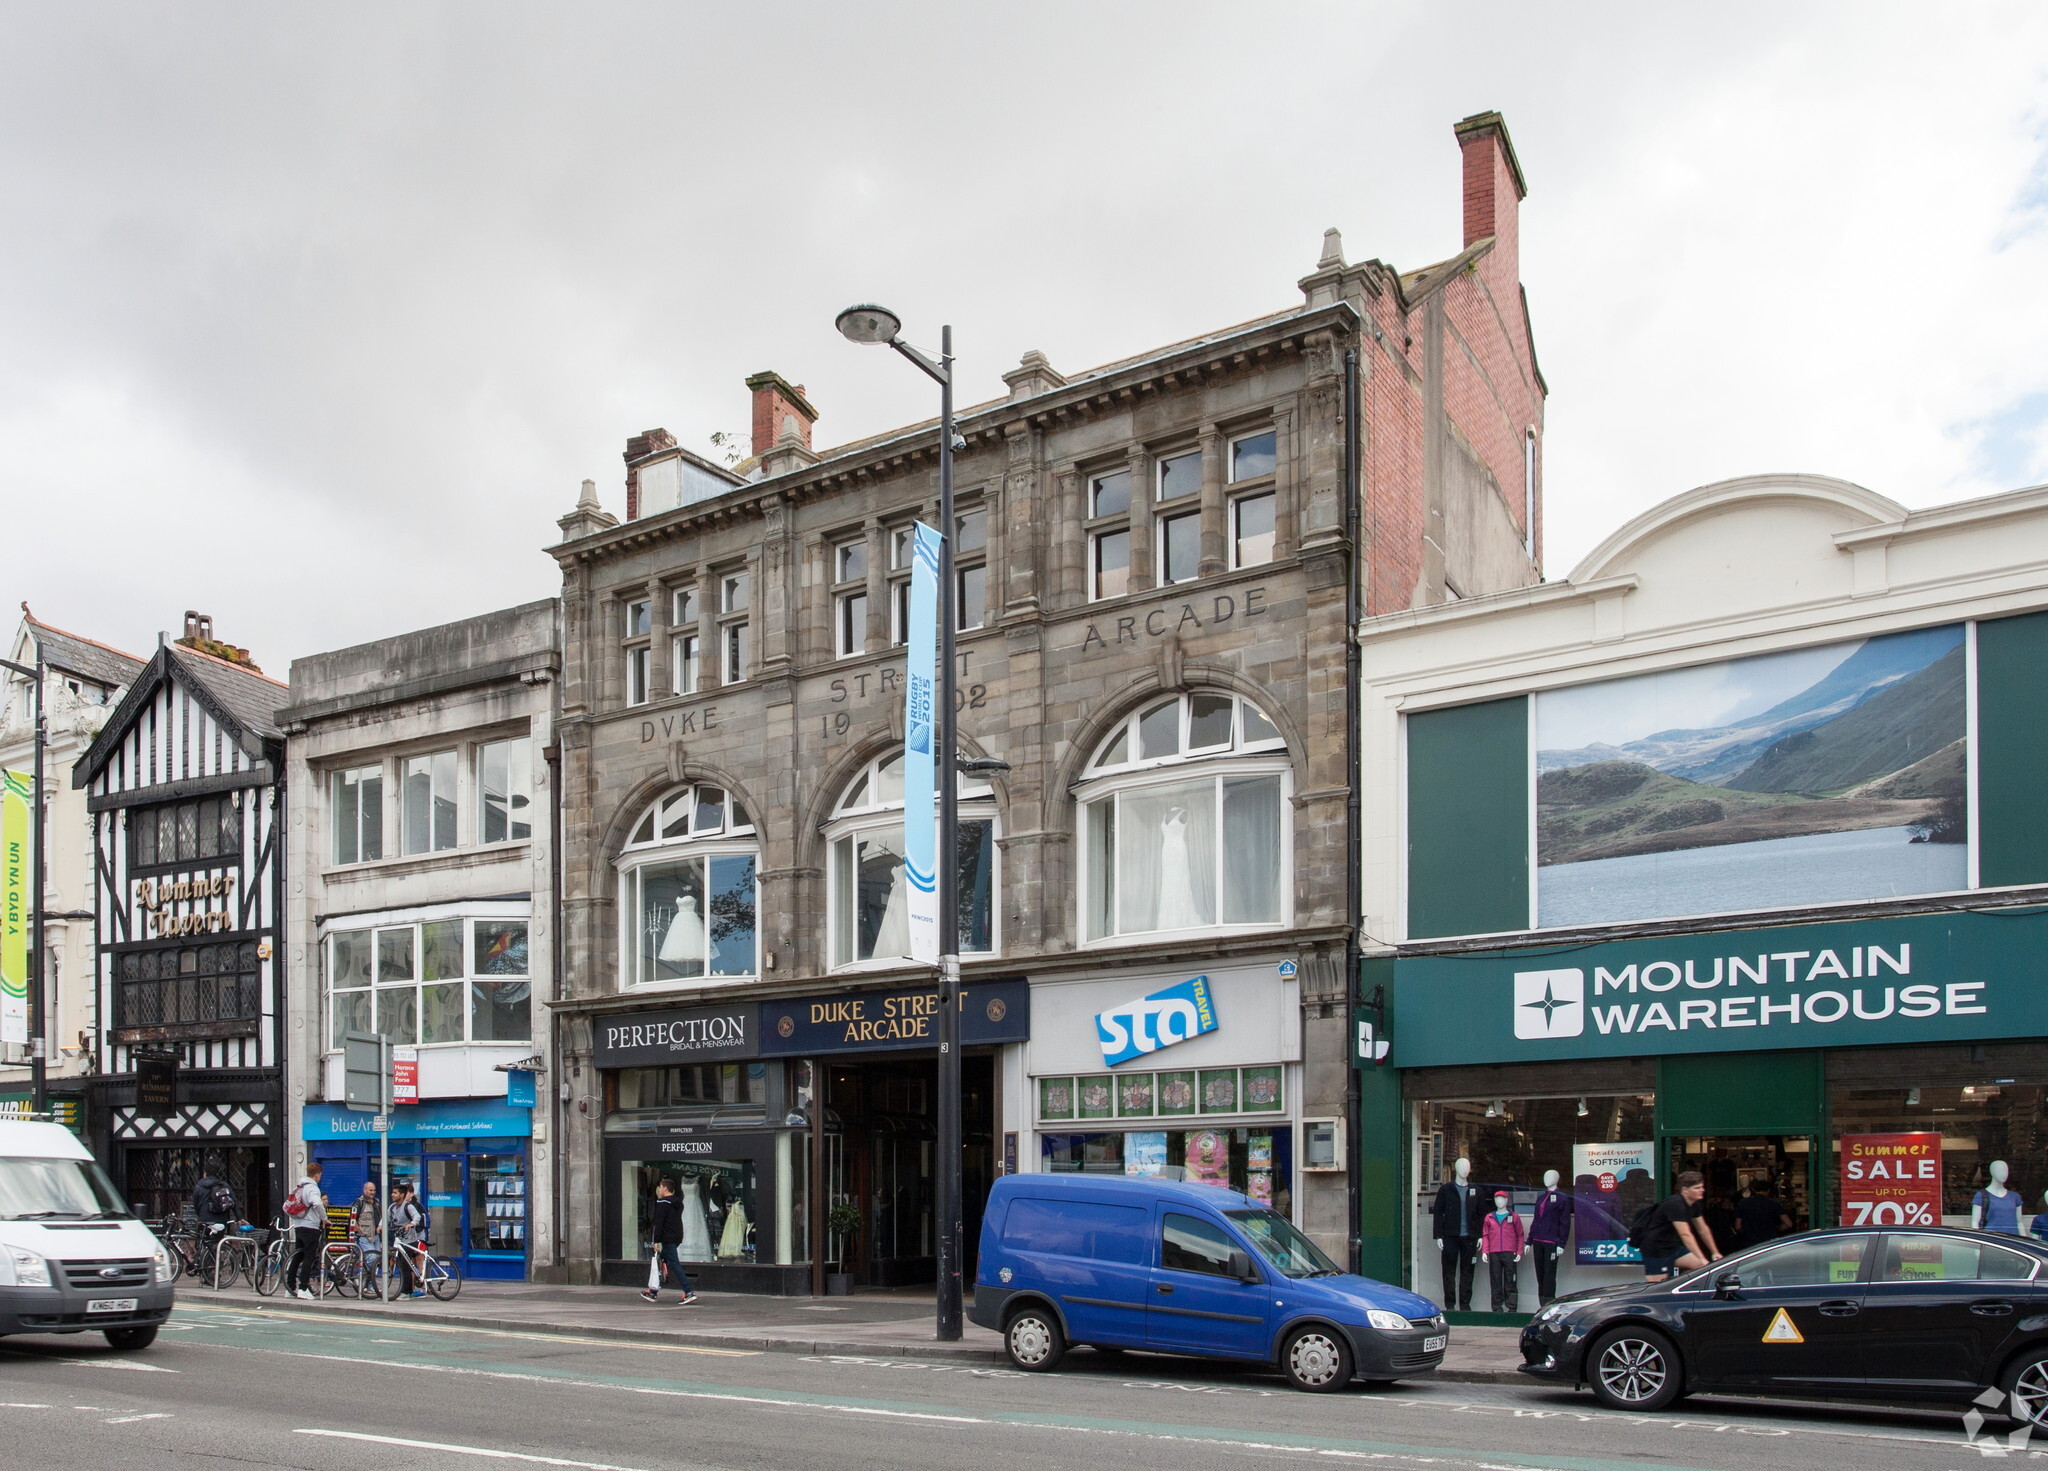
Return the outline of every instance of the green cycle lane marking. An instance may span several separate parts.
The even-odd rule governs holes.
[[[629,1339],[578,1337],[570,1330],[544,1329],[520,1330],[406,1321],[349,1314],[294,1313],[288,1310],[223,1308],[206,1305],[178,1303],[172,1326],[198,1326],[197,1320],[187,1325],[176,1322],[190,1313],[206,1314],[216,1319],[207,1327],[280,1326],[286,1323],[361,1331],[403,1331],[422,1334],[465,1335],[609,1348],[692,1354],[711,1357],[758,1357],[764,1351]],[[385,1342],[403,1342],[399,1340],[371,1340]]]
[[[1290,1452],[1344,1459],[1393,1460],[1496,1471],[1706,1471],[1683,1463],[1490,1451],[1118,1419],[991,1410],[792,1392],[682,1380],[655,1380],[601,1373],[557,1371],[535,1366],[483,1363],[455,1364],[431,1363],[393,1354],[325,1353],[222,1339],[208,1346],[416,1373],[439,1373],[800,1411],[809,1411],[949,1425],[1031,1429],[1253,1450]]]

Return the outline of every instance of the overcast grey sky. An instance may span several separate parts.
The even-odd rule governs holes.
[[[822,447],[929,415],[931,395],[907,366],[841,342],[831,318],[855,299],[890,303],[926,343],[951,319],[969,401],[1001,393],[999,374],[1034,346],[1068,372],[1296,303],[1326,225],[1342,228],[1348,254],[1411,269],[1459,248],[1457,118],[1490,107],[1504,112],[1532,190],[1522,210],[1523,265],[1548,400],[1548,567],[1556,577],[1628,515],[1701,482],[1771,469],[1835,473],[1915,506],[2048,480],[2048,11],[2032,4],[1655,7],[1546,4],[518,5],[0,4],[0,495],[7,538],[0,594],[59,625],[140,651],[193,606],[280,676],[292,657],[548,595],[558,584],[546,546],[586,475],[621,512],[623,440],[658,424],[698,449],[713,430],[747,431],[746,374],[769,367],[810,388]]]

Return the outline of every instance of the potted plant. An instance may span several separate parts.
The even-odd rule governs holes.
[[[846,1257],[862,1224],[862,1211],[851,1199],[842,1199],[831,1206],[827,1213],[827,1226],[832,1238],[837,1244],[837,1252],[832,1259],[841,1269],[825,1275],[826,1295],[851,1295],[854,1283],[854,1273],[847,1269]]]

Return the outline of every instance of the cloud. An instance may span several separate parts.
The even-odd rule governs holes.
[[[299,655],[547,595],[558,583],[546,546],[585,475],[618,507],[624,438],[659,423],[690,444],[748,423],[743,376],[770,366],[810,388],[828,445],[929,415],[927,386],[901,365],[843,344],[830,321],[851,300],[886,300],[926,343],[952,321],[968,401],[999,395],[1001,372],[1034,346],[1069,372],[1292,304],[1327,224],[1343,227],[1349,252],[1413,268],[1458,247],[1457,117],[1491,106],[1506,113],[1533,190],[1523,215],[1524,272],[1551,398],[1546,454],[1549,565],[1559,573],[1622,519],[1697,482],[1778,468],[1839,473],[1914,505],[2048,477],[2036,397],[2047,391],[2042,76],[2048,17],[2026,5],[1976,7],[1938,29],[1907,5],[1724,8],[1695,16],[1585,7],[1088,6],[1056,0],[1021,15],[962,6],[363,5],[332,13],[218,2],[167,9],[6,5],[0,124],[9,182],[0,203],[0,497],[12,533],[1,592],[61,624],[138,649],[197,606],[274,671]]]

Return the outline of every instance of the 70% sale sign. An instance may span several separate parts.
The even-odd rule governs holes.
[[[1942,1200],[1941,1135],[1932,1131],[1907,1133],[1843,1135],[1841,1139],[1841,1224],[1851,1226],[1939,1226]]]

